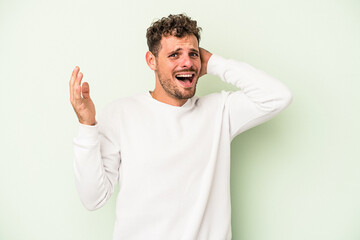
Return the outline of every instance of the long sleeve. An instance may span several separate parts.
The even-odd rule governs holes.
[[[74,152],[75,156],[74,163],[75,177],[76,187],[83,205],[90,210],[95,210],[103,206],[113,193],[115,185],[119,177],[120,155],[119,145],[116,140],[115,134],[116,130],[110,120],[103,116],[95,126],[90,126],[79,124],[79,129],[77,137],[74,140]]]
[[[290,91],[286,86],[276,79],[268,75],[262,71],[258,70],[246,63],[225,59],[222,57],[216,55],[212,55],[208,62],[207,73],[219,76],[225,82],[232,84],[240,89],[239,91],[231,92],[227,99],[226,106],[229,116],[231,140],[240,133],[248,129],[258,125],[270,119],[288,106],[292,99],[292,95]]]

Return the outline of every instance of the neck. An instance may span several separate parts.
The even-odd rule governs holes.
[[[166,93],[161,93],[155,89],[154,91],[150,92],[151,96],[158,101],[174,106],[176,106],[180,107],[184,105],[187,101],[187,99],[179,99],[172,97],[168,96],[168,94]]]

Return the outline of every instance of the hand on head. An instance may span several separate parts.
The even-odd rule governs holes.
[[[198,48],[200,49],[201,66],[201,68],[199,76],[200,77],[206,74],[207,74],[207,65],[209,60],[212,55],[213,54],[208,51],[202,48]]]

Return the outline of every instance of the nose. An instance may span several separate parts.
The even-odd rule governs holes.
[[[190,68],[193,64],[191,59],[190,56],[189,56],[185,54],[184,54],[181,60],[181,66],[184,68]]]

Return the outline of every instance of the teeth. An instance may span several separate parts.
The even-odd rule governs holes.
[[[181,74],[183,75],[180,74],[175,76],[180,77],[192,77],[192,74]]]

